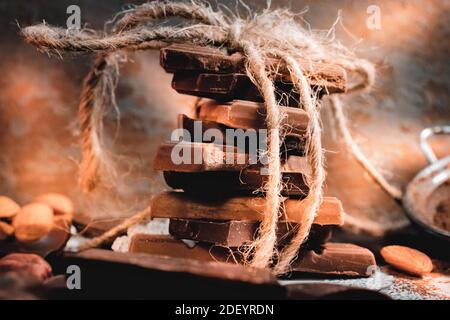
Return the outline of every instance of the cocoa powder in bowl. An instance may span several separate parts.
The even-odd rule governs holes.
[[[449,232],[450,232],[450,182],[448,181],[443,183],[440,187],[433,192],[427,202],[427,211],[430,215],[427,220],[436,228]]]
[[[434,225],[438,228],[445,230],[449,232],[450,232],[450,200],[449,200],[439,204],[436,209],[436,213],[433,218]]]

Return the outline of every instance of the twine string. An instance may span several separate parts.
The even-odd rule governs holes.
[[[283,58],[290,72],[292,82],[300,94],[301,107],[310,115],[310,122],[308,128],[308,143],[305,151],[308,156],[308,160],[311,167],[311,174],[307,181],[310,190],[306,199],[307,203],[304,213],[298,226],[295,234],[289,244],[283,249],[278,263],[275,268],[275,273],[282,273],[286,271],[297,255],[300,247],[305,241],[309,235],[310,229],[316,216],[323,198],[322,188],[325,178],[324,158],[321,139],[320,112],[318,105],[313,99],[310,86],[297,61],[288,55],[284,55]]]
[[[264,99],[264,103],[266,111],[266,122],[268,133],[268,148],[267,152],[268,166],[268,180],[264,187],[266,198],[264,212],[264,218],[261,223],[258,232],[258,238],[249,246],[248,253],[254,251],[254,255],[251,261],[251,265],[255,267],[265,267],[271,264],[276,246],[277,235],[276,233],[281,201],[280,193],[282,188],[280,162],[280,127],[282,115],[276,101],[274,84],[268,77],[262,56],[252,44],[244,43],[244,52],[248,56],[247,71],[258,87]]]

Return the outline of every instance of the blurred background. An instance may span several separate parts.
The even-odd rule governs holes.
[[[98,0],[94,1],[0,0],[0,194],[9,196],[24,204],[39,194],[52,191],[65,193],[76,201],[78,214],[98,219],[128,216],[147,204],[151,195],[166,188],[161,173],[152,171],[152,163],[158,143],[169,138],[171,130],[176,127],[176,114],[189,112],[193,103],[192,98],[178,94],[170,87],[171,77],[159,67],[158,52],[143,52],[132,54],[122,68],[117,94],[121,120],[118,126],[116,113],[112,112],[105,117],[109,149],[116,154],[121,167],[121,178],[117,186],[105,186],[90,195],[82,194],[77,187],[77,173],[80,154],[78,139],[77,107],[83,78],[89,70],[92,60],[91,56],[48,57],[22,41],[18,27],[45,21],[50,24],[65,27],[68,16],[65,9],[74,3],[80,7],[82,25],[95,29],[102,29],[105,22],[129,3],[138,4],[144,1]],[[273,6],[290,6],[295,13],[309,7],[304,17],[314,29],[329,29],[341,11],[342,23],[336,26],[336,36],[361,56],[370,59],[377,67],[378,76],[376,86],[370,94],[345,96],[345,108],[354,137],[368,157],[390,182],[402,188],[427,164],[418,146],[418,134],[424,127],[450,123],[450,19],[450,2],[443,0],[368,0],[338,0],[284,1],[272,1]],[[342,141],[336,133],[325,101],[323,108],[323,118],[328,174],[326,195],[340,197],[347,213],[387,227],[405,219],[401,208],[376,185],[342,146]],[[370,15],[366,9],[373,4],[380,8],[381,29],[369,29],[366,22]],[[434,139],[433,145],[439,157],[450,154],[450,138]],[[245,1],[256,9],[261,6],[262,1]],[[217,1],[233,7],[236,1]],[[380,230],[373,229],[373,233],[380,234]]]

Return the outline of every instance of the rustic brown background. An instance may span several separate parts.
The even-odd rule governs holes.
[[[169,137],[170,130],[175,126],[177,113],[189,111],[192,99],[175,93],[170,87],[171,77],[163,72],[158,63],[158,54],[154,52],[134,54],[123,68],[118,93],[121,116],[120,128],[117,129],[114,112],[106,116],[111,138],[116,131],[118,136],[110,141],[110,148],[119,155],[124,168],[118,187],[105,188],[88,197],[77,190],[77,165],[80,156],[76,115],[81,83],[91,63],[91,57],[48,58],[20,40],[18,24],[25,26],[45,20],[50,24],[65,26],[67,5],[77,4],[81,7],[82,23],[99,30],[107,19],[124,6],[124,1],[99,0],[95,1],[37,1],[21,0],[17,1],[0,1],[0,154],[0,194],[6,194],[24,204],[40,193],[50,191],[64,192],[76,199],[79,212],[99,218],[129,215],[148,201],[149,196],[165,187],[160,174],[151,170],[152,157],[159,142]],[[371,95],[346,97],[346,108],[352,132],[364,151],[387,178],[402,188],[427,163],[418,148],[418,133],[426,126],[450,123],[449,89],[450,83],[450,22],[450,1],[441,0],[379,1],[322,0],[318,1],[272,1],[277,5],[291,5],[295,12],[309,5],[309,11],[305,16],[313,28],[326,29],[330,27],[341,9],[344,26],[337,26],[337,35],[344,43],[355,48],[360,56],[367,57],[377,64],[379,79]],[[324,104],[324,122],[328,163],[327,194],[341,197],[347,212],[385,223],[404,217],[401,209],[379,189],[340,145],[340,139],[335,135]],[[370,30],[366,27],[367,7],[374,4],[381,8],[381,30]],[[440,157],[450,153],[449,139],[442,138],[436,145]]]

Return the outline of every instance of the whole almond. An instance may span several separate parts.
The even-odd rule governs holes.
[[[0,218],[11,218],[20,210],[20,206],[13,200],[5,196],[0,196]]]
[[[14,228],[9,224],[5,222],[1,221],[0,222],[0,241],[7,239],[10,236],[14,233]]]
[[[35,254],[19,253],[14,253],[6,256],[0,259],[0,273],[9,272],[18,272],[22,271],[35,277],[41,281],[43,281],[51,276],[52,270],[51,266],[41,257]]]
[[[53,210],[50,206],[40,203],[33,203],[23,207],[13,219],[13,226],[15,230],[15,237],[20,242],[33,242],[47,235],[51,230],[53,226],[53,221],[54,217]]]
[[[395,267],[400,270],[413,275],[420,276],[427,274],[431,272],[433,268],[433,264],[430,258],[425,254],[415,249],[403,246],[396,245],[392,245],[383,247],[380,252],[384,260],[389,264]]]
[[[59,216],[68,222],[71,223],[73,219],[74,207],[72,200],[68,197],[62,194],[56,193],[49,193],[38,196],[35,200],[35,202],[44,203],[51,207],[54,211],[55,216]]]

